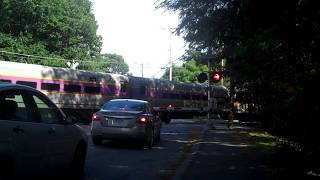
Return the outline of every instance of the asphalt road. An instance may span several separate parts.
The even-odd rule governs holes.
[[[153,148],[144,148],[142,144],[132,141],[106,141],[100,146],[96,146],[91,143],[90,130],[89,126],[82,126],[86,129],[90,139],[89,144],[84,175],[84,180],[111,180],[135,179],[139,180],[144,179],[172,179],[176,174],[178,169],[189,156],[192,151],[192,146],[193,142],[199,139],[207,124],[198,120],[174,120],[169,124],[163,124],[161,132],[161,141],[155,144]]]

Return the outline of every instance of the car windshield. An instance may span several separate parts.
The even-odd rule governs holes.
[[[125,111],[144,111],[144,103],[133,101],[110,101],[103,105],[102,109],[105,110]]]

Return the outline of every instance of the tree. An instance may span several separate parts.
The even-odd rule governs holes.
[[[100,55],[101,47],[101,37],[96,35],[97,25],[94,16],[91,11],[91,2],[88,0],[31,0],[27,1],[21,0],[17,0],[13,1],[9,0],[1,0],[0,11],[0,33],[0,49],[19,53],[46,56],[57,56],[64,59],[93,60]]]
[[[106,53],[101,55],[98,60],[91,64],[89,68],[87,69],[99,72],[113,73],[116,74],[127,74],[129,70],[129,67],[127,63],[126,63],[121,55],[114,54],[110,54]]]
[[[107,67],[106,65],[107,72],[112,73],[120,74],[124,74],[128,73],[129,69],[129,67],[127,63],[126,63],[121,55],[113,54],[104,54],[102,55],[107,61]]]
[[[319,60],[320,25],[319,4],[316,0],[294,0],[288,1],[264,0],[258,1],[250,0],[163,0],[159,3],[158,8],[164,8],[178,12],[180,17],[180,23],[178,27],[178,31],[190,45],[189,48],[204,51],[212,50],[217,53],[217,58],[227,58],[226,71],[231,79],[232,87],[244,88],[250,93],[254,103],[258,108],[262,124],[272,132],[302,144],[307,148],[320,151],[320,143],[312,141],[317,132],[316,128],[319,123],[315,120],[319,111],[319,88],[313,85],[319,78],[320,71]]]
[[[173,80],[184,82],[194,82],[196,81],[196,77],[202,72],[208,72],[208,70],[207,66],[200,64],[199,64],[193,59],[191,59],[183,64],[181,67],[177,66],[173,66]],[[169,79],[169,68],[167,68],[165,73],[164,74],[161,78],[162,79]]]

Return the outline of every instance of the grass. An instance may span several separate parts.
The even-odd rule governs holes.
[[[254,142],[255,147],[262,151],[266,154],[263,160],[268,166],[270,170],[272,179],[287,179],[291,178],[296,179],[320,179],[320,160],[319,156],[310,156],[310,153],[304,152],[301,147],[294,143],[288,141],[282,138],[277,137],[270,134],[266,132],[259,130],[251,130],[245,131],[241,130],[240,133]]]
[[[243,131],[243,130],[239,133],[249,138],[253,141],[257,148],[272,150],[274,150],[277,148],[278,144],[277,137],[273,136],[266,132],[260,131],[251,131],[253,130]]]

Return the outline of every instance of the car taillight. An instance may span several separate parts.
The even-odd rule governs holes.
[[[140,116],[138,120],[139,123],[143,124],[147,124],[148,120],[149,119],[145,116]]]
[[[99,121],[100,120],[100,116],[95,113],[92,115],[92,121]]]

